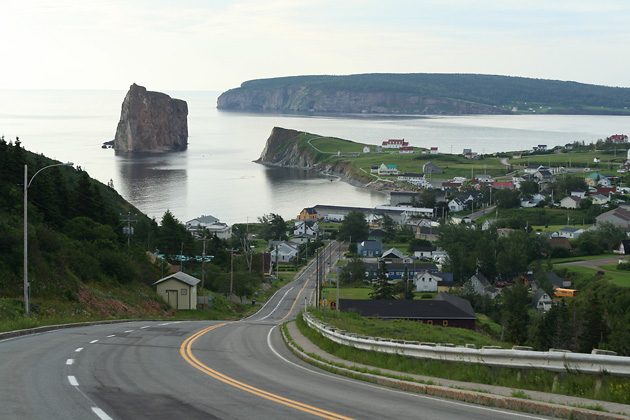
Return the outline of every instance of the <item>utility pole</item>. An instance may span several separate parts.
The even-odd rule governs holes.
[[[319,308],[319,305],[321,290],[319,279],[319,249],[317,249],[316,252],[316,308]]]
[[[205,271],[206,251],[206,242],[208,239],[204,237],[205,238],[199,239],[203,242],[202,257],[202,276],[201,289],[202,297],[204,293],[205,281]]]
[[[183,272],[183,257],[184,259],[183,252],[183,242],[181,242],[180,259],[180,272]]]
[[[134,223],[138,222],[138,220],[133,219],[132,220],[131,215],[129,211],[125,219],[121,213],[121,223],[126,222],[128,226],[123,228],[123,233],[128,235],[128,248],[130,245],[130,236],[134,233],[134,229],[131,226],[132,221]],[[138,216],[134,213],[134,217]]]
[[[230,250],[231,254],[231,264],[230,283],[230,294],[229,298],[231,302],[233,291],[233,262],[234,252],[233,248]]]

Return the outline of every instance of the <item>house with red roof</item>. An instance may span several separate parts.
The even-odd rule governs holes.
[[[500,189],[505,189],[514,190],[515,188],[515,184],[511,181],[497,181],[492,183],[493,188]]]
[[[622,135],[617,134],[615,135],[611,135],[610,138],[613,142],[618,143],[624,143],[628,142],[628,136],[626,135],[620,134]]]
[[[401,153],[407,153],[411,154],[414,153],[414,147],[412,146],[403,146],[398,148],[400,154]]]
[[[385,148],[393,148],[398,149],[401,147],[405,147],[409,146],[409,143],[404,141],[404,139],[390,139],[382,142],[382,147]]]

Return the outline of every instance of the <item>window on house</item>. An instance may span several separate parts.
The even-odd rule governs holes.
[[[181,290],[181,295],[187,295],[187,289],[183,288]]]
[[[449,326],[448,325],[448,320],[443,320],[442,325],[445,327]]]

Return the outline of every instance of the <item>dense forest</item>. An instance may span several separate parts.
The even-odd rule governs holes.
[[[0,266],[0,319],[21,316],[24,312],[23,301],[24,169],[28,164],[28,267],[31,286],[31,311],[36,316],[53,316],[64,310],[69,318],[78,314],[100,316],[142,315],[142,308],[149,309],[153,314],[166,313],[166,307],[149,286],[168,273],[168,262],[179,264],[178,255],[184,253],[184,271],[201,279],[201,263],[194,258],[201,255],[203,243],[195,238],[168,210],[159,223],[143,214],[123,199],[114,189],[91,178],[81,167],[55,166],[36,174],[39,169],[58,163],[40,155],[36,155],[23,149],[19,140],[7,142],[2,136],[0,140]],[[242,236],[236,235],[232,243],[215,237],[206,241],[206,254],[213,256],[212,262],[205,264],[207,278],[206,289],[227,295],[232,264],[229,251],[243,248]],[[239,296],[247,294],[263,280],[261,270],[251,270],[252,264],[261,267],[260,255],[257,260],[234,257],[234,291]],[[96,303],[107,301],[112,307],[118,296],[106,301],[109,292],[134,290],[135,310],[131,302],[116,303],[118,310]],[[158,250],[168,257],[153,264],[148,253]],[[132,220],[133,235],[125,234],[128,218]]]
[[[324,75],[284,77],[245,81],[241,86],[227,92],[252,90],[257,91],[285,89],[299,87],[326,92],[344,91],[365,93],[376,92],[411,94],[427,97],[449,99],[511,109],[513,107],[552,107],[544,112],[553,113],[606,113],[610,112],[627,114],[630,103],[630,88],[614,87],[585,84],[576,82],[492,75],[472,74],[439,74],[418,73],[414,74],[361,74],[341,76],[330,76]]]

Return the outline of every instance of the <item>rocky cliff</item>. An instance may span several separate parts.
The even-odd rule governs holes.
[[[235,89],[225,92],[218,98],[217,105],[218,109],[235,110],[290,112],[316,112],[393,114],[391,113],[408,114],[503,114],[507,112],[495,107],[481,104],[444,98],[426,97],[415,94],[387,92],[360,92],[339,90],[329,91],[303,86],[295,87],[282,87],[271,89]]]
[[[286,167],[302,169],[313,170],[329,175],[339,176],[350,182],[361,183],[366,180],[362,179],[360,175],[352,172],[350,163],[344,161],[328,162],[318,162],[315,150],[307,146],[300,146],[300,134],[305,134],[308,136],[315,137],[315,135],[309,135],[296,130],[274,127],[268,139],[259,159],[254,162],[269,166]]]
[[[114,148],[119,151],[131,152],[148,151],[172,151],[185,150],[187,146],[188,131],[187,124],[188,107],[185,101],[172,98],[164,93],[147,91],[145,88],[134,83],[130,88],[122,104],[121,116],[117,128],[114,144]]]

